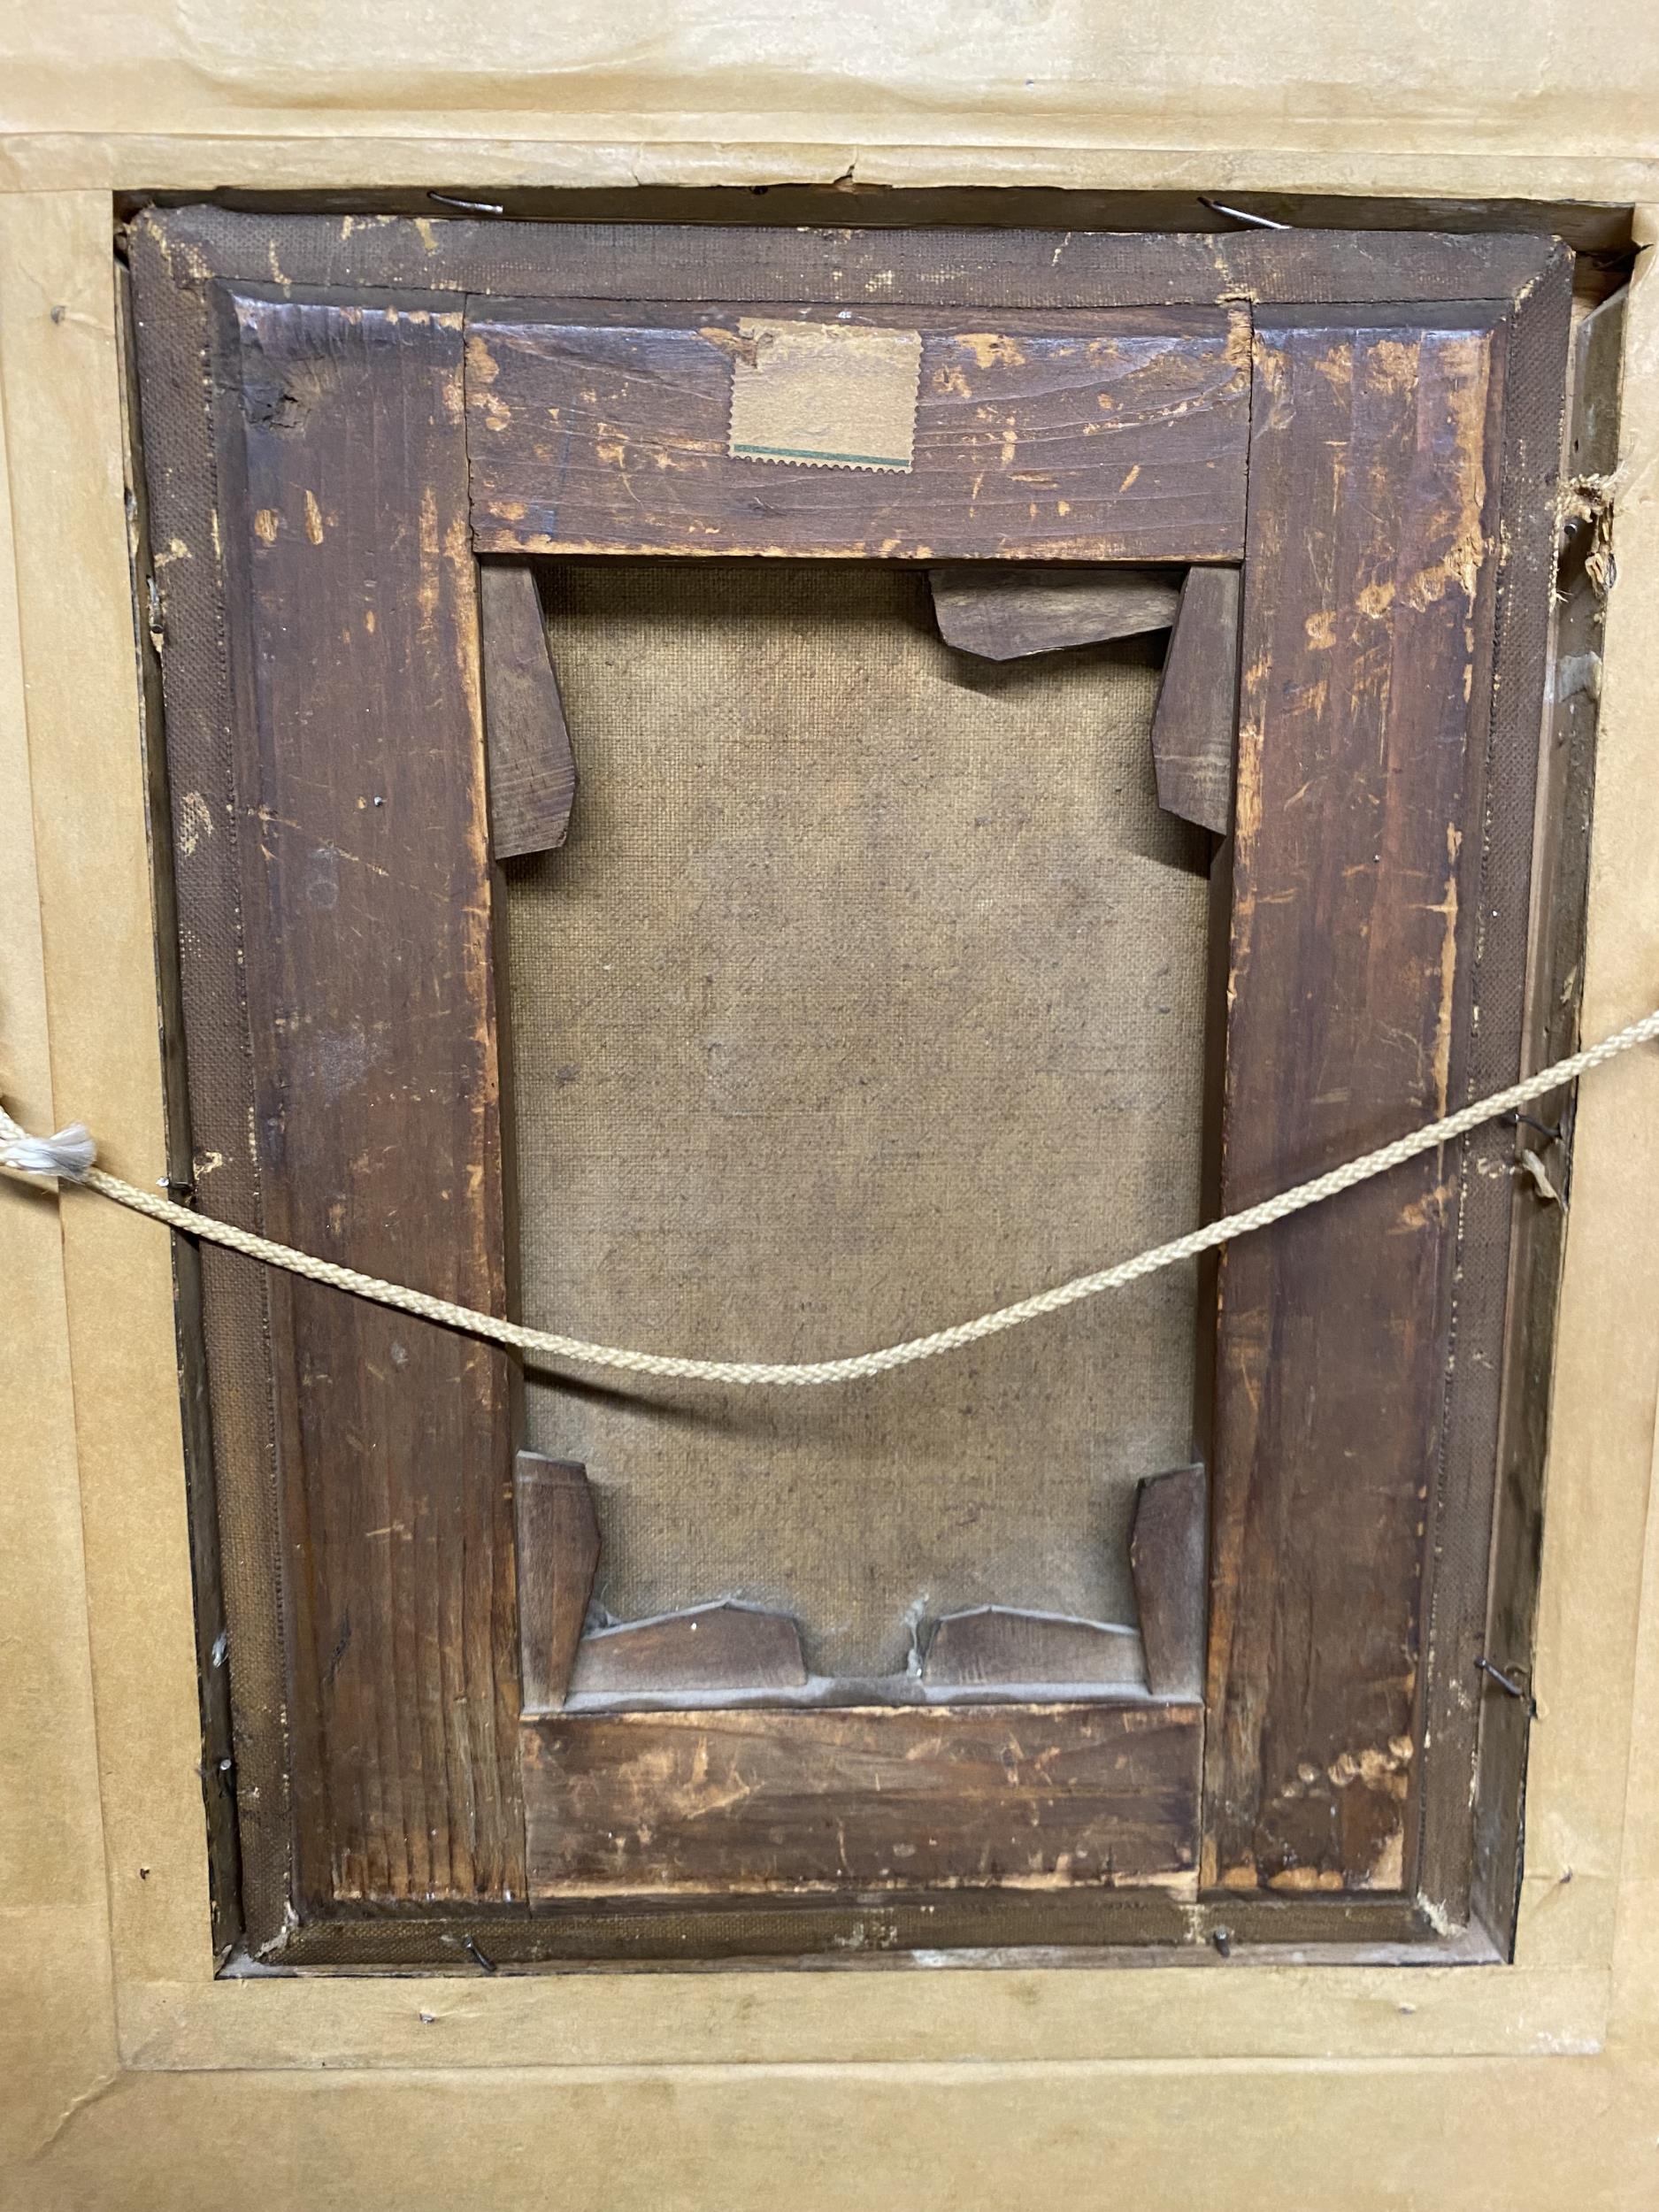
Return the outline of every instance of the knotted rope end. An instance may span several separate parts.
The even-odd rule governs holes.
[[[53,1177],[76,1183],[84,1181],[96,1162],[96,1148],[87,1125],[76,1122],[48,1137],[35,1137],[20,1131],[0,1142],[0,1166],[27,1175]]]

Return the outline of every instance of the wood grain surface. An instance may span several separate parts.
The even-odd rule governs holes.
[[[884,226],[421,220],[353,213],[332,219],[244,212],[208,204],[143,212],[138,225],[162,238],[176,269],[193,278],[217,275],[309,286],[396,287],[521,299],[788,303],[819,301],[866,311],[872,304],[1052,310],[1316,303],[1356,303],[1514,300],[1571,255],[1559,242],[1535,230],[1455,232],[1334,229],[1147,231]]]
[[[1242,543],[1248,392],[1248,319],[1241,311],[1171,310],[1050,316],[1002,315],[988,326],[922,311],[861,314],[872,327],[899,322],[923,333],[913,468],[908,472],[733,457],[727,449],[734,362],[748,345],[740,309],[611,308],[593,302],[582,310],[476,305],[468,326],[467,397],[475,546],[485,552],[1178,561],[1237,558]],[[829,310],[796,308],[800,319],[824,319]]]
[[[1479,308],[1417,320],[1279,311],[1260,319],[1246,575],[1222,1204],[1236,1210],[1448,1110],[1463,1064],[1491,643],[1502,347],[1498,311]],[[1225,1887],[1399,1889],[1410,1884],[1425,1532],[1445,1403],[1456,1216],[1456,1162],[1433,1155],[1224,1253],[1218,1322],[1205,1881]]]
[[[533,572],[522,564],[482,564],[479,578],[482,642],[491,849],[497,862],[557,849],[568,832],[577,780],[572,749],[549,649],[540,596]]]
[[[573,1695],[670,1695],[712,1689],[733,1690],[799,1686],[807,1680],[797,1626],[788,1616],[754,1607],[722,1602],[600,1630],[584,1639],[577,1653],[572,1686]]]
[[[459,438],[462,329],[452,303],[301,303],[247,294],[222,301],[219,442],[235,713],[235,841],[241,861],[252,1131],[224,1131],[221,1144],[255,1146],[263,1232],[323,1256],[491,1310],[504,1300],[499,1106],[474,581]],[[282,1512],[299,1883],[307,1899],[489,1895],[517,1886],[520,1845],[512,1737],[518,1703],[507,1356],[461,1336],[284,1275],[270,1279],[272,1382]]]
[[[1204,1467],[1196,1464],[1148,1479],[1140,1485],[1131,1536],[1131,1554],[1148,1685],[1155,1696],[1181,1699],[1202,1696],[1208,1607],[1208,1486]]]
[[[563,1705],[585,1623],[600,1550],[598,1524],[584,1468],[522,1450],[516,1456],[514,1479],[515,1526],[522,1708],[527,1713]]]
[[[1001,1684],[1009,1686],[1104,1684],[1124,1688],[1144,1688],[1146,1677],[1138,1635],[1130,1628],[1012,1608],[988,1606],[945,1616],[934,1626],[923,1664],[922,1680],[926,1688]]]
[[[1225,837],[1232,827],[1237,705],[1240,575],[1237,569],[1194,567],[1187,572],[1167,656],[1151,734],[1159,803],[1166,810]]]
[[[795,1711],[785,1717],[753,1710],[549,1717],[524,1729],[524,1786],[532,1898],[953,1886],[1066,1889],[1128,1883],[1190,1888],[1195,1864],[1201,1707],[1141,1702],[1121,1708],[1109,1703]]]
[[[1181,596],[1179,573],[1154,569],[1016,566],[983,563],[935,568],[929,575],[940,635],[958,650],[999,662],[1171,627]]]

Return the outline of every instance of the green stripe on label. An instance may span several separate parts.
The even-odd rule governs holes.
[[[761,457],[876,467],[908,472],[911,466],[906,457],[792,449],[734,442],[730,449],[734,457]]]

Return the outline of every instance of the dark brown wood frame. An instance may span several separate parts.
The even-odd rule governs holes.
[[[465,442],[466,296],[544,323],[626,321],[707,321],[707,301],[815,306],[910,326],[1141,313],[1253,326],[1236,826],[1213,877],[1230,924],[1212,1203],[1240,1205],[1509,1078],[1528,1053],[1527,928],[1571,283],[1567,251],[1532,237],[1300,234],[1148,236],[741,231],[248,217],[205,207],[142,218],[132,237],[143,459],[165,694],[185,1054],[174,1111],[203,1210],[497,1311],[512,1293],[495,1008],[475,549],[511,550],[500,518],[479,531]],[[181,1279],[202,1284],[196,1486],[213,1496],[230,1648],[245,1939],[288,1963],[442,1960],[466,1940],[495,1959],[677,1958],[970,1947],[1194,1946],[1210,1938],[1493,1956],[1506,1948],[1517,1880],[1524,1731],[1479,1668],[1492,1608],[1525,1631],[1529,1609],[1487,1579],[1516,1515],[1534,1526],[1542,1380],[1535,1340],[1521,1355],[1513,1133],[1502,1129],[1235,1249],[1221,1266],[1210,1409],[1212,1561],[1201,1895],[1105,1884],[786,1897],[710,1880],[706,1894],[579,1896],[526,1910],[511,1472],[518,1382],[504,1356],[212,1253],[180,1250]],[[1063,557],[1214,561],[1231,547],[1095,530]],[[320,1569],[373,1538],[383,1562],[344,1593]],[[1356,1513],[1342,1477],[1363,1443],[1368,1510]],[[413,472],[426,493],[413,528],[393,528]],[[308,442],[328,492],[304,503]]]

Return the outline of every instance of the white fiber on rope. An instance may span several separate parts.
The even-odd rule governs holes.
[[[816,1386],[854,1380],[940,1356],[1148,1276],[1314,1206],[1568,1084],[1605,1062],[1659,1036],[1659,1009],[1601,1041],[1371,1152],[1249,1208],[1103,1269],[1050,1287],[1006,1307],[910,1340],[856,1356],[799,1364],[674,1356],[604,1345],[509,1322],[311,1256],[209,1217],[99,1170],[90,1135],[78,1123],[45,1140],[30,1136],[0,1109],[0,1167],[87,1188],[188,1235],[312,1280],[536,1357],[664,1379],[751,1386]]]
[[[81,1183],[87,1179],[96,1162],[96,1146],[85,1124],[74,1123],[48,1139],[27,1135],[0,1110],[0,1166],[29,1176],[52,1177]]]

